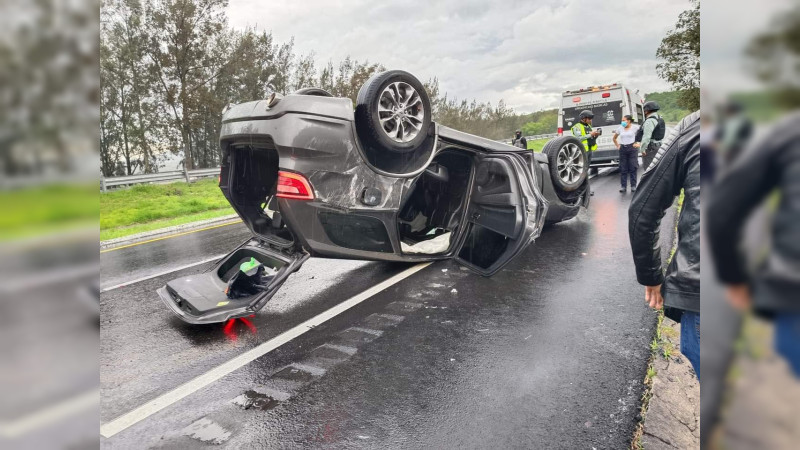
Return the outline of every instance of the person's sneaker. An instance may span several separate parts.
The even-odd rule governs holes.
[[[625,187],[621,187],[623,188],[620,188],[619,192],[621,193],[625,193],[627,189]]]
[[[631,192],[636,192],[636,187],[632,187],[631,190]]]

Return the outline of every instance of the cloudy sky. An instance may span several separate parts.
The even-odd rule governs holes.
[[[349,55],[356,59],[382,63],[387,67],[407,70],[424,80],[435,76],[439,78],[441,89],[452,96],[496,102],[502,98],[519,112],[528,112],[556,105],[559,93],[565,89],[621,81],[647,92],[666,90],[670,87],[656,76],[655,52],[661,39],[674,24],[680,12],[690,6],[688,0],[639,0],[623,2],[601,2],[585,0],[546,0],[510,1],[486,0],[407,0],[400,2],[365,0],[303,0],[299,1],[231,0],[228,12],[230,24],[238,29],[249,26],[271,31],[280,42],[295,38],[295,49],[300,55],[314,52],[319,66],[331,59],[335,62]]]
[[[760,0],[752,2],[737,2],[735,7],[731,7],[730,0],[705,0],[701,9],[701,61],[702,65],[701,83],[705,98],[712,99],[722,97],[731,92],[753,90],[762,87],[745,68],[744,50],[756,35],[768,30],[772,24],[787,11],[796,6],[796,0]]]

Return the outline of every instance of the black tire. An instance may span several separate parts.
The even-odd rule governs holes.
[[[429,97],[423,85],[410,73],[399,70],[392,70],[376,74],[369,78],[358,93],[355,110],[356,129],[364,146],[376,150],[397,153],[410,153],[416,151],[425,143],[431,122],[431,106]]]
[[[571,197],[571,193],[580,190],[588,176],[589,165],[587,156],[582,143],[573,136],[561,136],[550,141],[544,146],[543,152],[548,158],[549,167],[552,183],[559,196]]]

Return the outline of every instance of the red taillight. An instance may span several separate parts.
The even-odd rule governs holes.
[[[575,103],[579,103],[581,101],[581,97],[575,97],[571,100]]]
[[[557,131],[557,134],[560,136],[564,135],[563,134],[563,128],[559,127]]]
[[[608,98],[610,97],[610,93],[608,92],[602,94],[602,98]]]
[[[303,176],[299,174],[289,172],[279,171],[279,175],[277,185],[277,197],[282,198],[289,199],[312,200],[314,197],[313,191],[307,179]]]

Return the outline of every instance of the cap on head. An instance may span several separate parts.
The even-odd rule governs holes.
[[[579,120],[590,119],[594,117],[594,115],[591,110],[583,110],[585,111],[581,111],[579,115]]]

